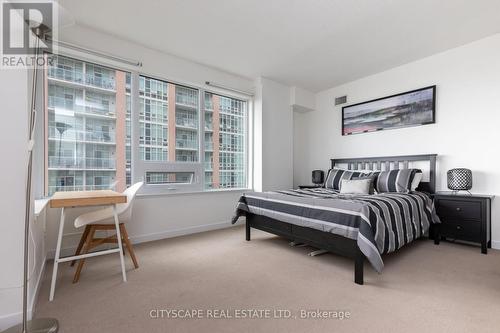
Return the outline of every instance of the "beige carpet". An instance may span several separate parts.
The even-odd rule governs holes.
[[[353,284],[353,264],[349,260],[329,254],[313,258],[306,255],[311,248],[291,248],[285,240],[266,233],[252,230],[252,242],[244,242],[244,228],[239,227],[136,245],[140,268],[134,271],[130,258],[126,257],[128,272],[128,283],[122,283],[118,256],[114,255],[88,259],[78,284],[71,284],[74,269],[67,264],[61,265],[54,302],[47,302],[52,265],[48,265],[36,310],[37,317],[52,316],[59,318],[62,332],[334,332],[500,332],[500,251],[493,250],[487,255],[481,255],[479,248],[448,243],[436,246],[429,240],[417,241],[395,254],[384,258],[386,266],[382,274],[376,274],[369,265],[365,263],[365,286]],[[290,310],[292,319],[150,319],[151,309],[198,309],[205,317],[209,311],[229,309],[228,314],[236,315],[236,311],[243,309],[263,310],[282,309]],[[315,310],[350,311],[350,319],[300,319],[302,309]]]

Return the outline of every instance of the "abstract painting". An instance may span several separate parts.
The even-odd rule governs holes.
[[[342,135],[348,135],[390,129],[430,124],[435,122],[436,86],[431,86],[394,95],[348,106],[342,107]]]

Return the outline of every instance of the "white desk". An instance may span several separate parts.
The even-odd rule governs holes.
[[[122,240],[120,233],[119,222],[116,208],[116,204],[127,202],[127,196],[123,194],[109,190],[103,190],[101,191],[78,191],[56,192],[50,200],[50,208],[62,208],[61,213],[58,237],[53,270],[50,293],[49,300],[52,301],[54,296],[58,267],[59,263],[91,257],[119,252],[121,264],[123,281],[126,282],[126,276],[123,253]],[[112,206],[113,210],[118,246],[118,248],[74,256],[60,258],[60,254],[65,218],[65,209],[73,207],[96,206],[106,206],[104,205]]]

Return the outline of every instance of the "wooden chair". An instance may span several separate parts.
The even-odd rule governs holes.
[[[90,250],[103,244],[113,243],[117,243],[117,239],[116,234],[108,237],[94,237],[97,231],[115,230],[112,208],[106,208],[83,214],[77,217],[74,224],[76,228],[86,226],[76,251],[75,255],[84,254],[88,253]],[[126,249],[129,253],[135,268],[139,267],[132,245],[129,239],[127,231],[125,227],[125,222],[131,221],[133,203],[138,190],[142,187],[143,183],[140,182],[133,185],[123,192],[127,195],[127,202],[122,204],[117,204],[117,210],[124,254]],[[74,276],[73,283],[78,283],[85,259],[80,259]],[[71,261],[71,267],[75,264],[77,260]]]

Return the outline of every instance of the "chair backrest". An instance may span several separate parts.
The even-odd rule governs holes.
[[[139,182],[134,184],[125,190],[125,191],[122,193],[127,195],[127,202],[122,204],[118,204],[117,207],[117,212],[120,218],[120,221],[128,221],[131,219],[133,204],[136,195],[139,189],[143,186],[143,182]]]

